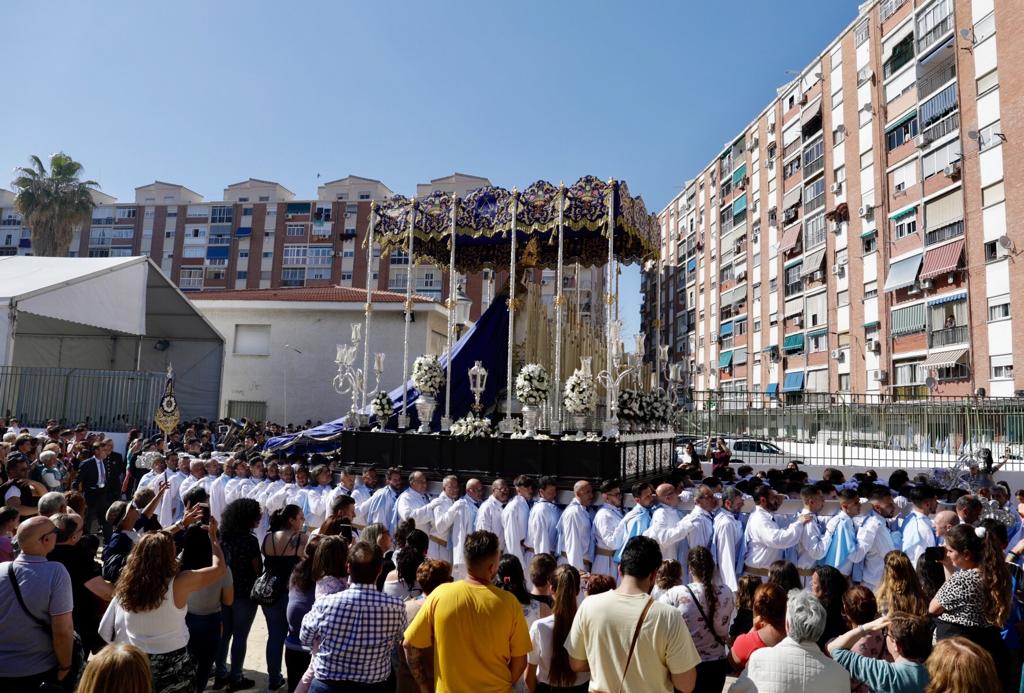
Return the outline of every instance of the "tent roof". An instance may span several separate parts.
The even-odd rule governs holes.
[[[191,293],[191,298],[196,301],[214,301],[218,300],[243,301],[285,301],[308,302],[336,302],[366,304],[366,289],[333,285],[332,286],[226,290],[214,290]],[[372,302],[377,303],[404,303],[405,298],[404,292],[374,290],[372,294]],[[412,303],[435,303],[434,299],[422,295],[412,294]]]
[[[148,257],[90,258],[59,258],[28,256],[0,257],[0,303],[16,307],[17,311],[44,319],[32,323],[55,326],[57,321],[76,323],[106,332],[153,337],[224,341],[219,333]]]

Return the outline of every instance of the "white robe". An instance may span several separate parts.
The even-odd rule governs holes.
[[[802,533],[803,525],[796,521],[783,530],[770,512],[759,506],[753,510],[748,519],[744,535],[747,545],[746,564],[754,568],[768,569],[773,562],[782,558],[783,551],[796,545]]]
[[[306,524],[311,528],[315,529],[320,527],[326,519],[330,511],[330,506],[327,501],[333,489],[330,485],[317,485],[306,489],[306,492],[309,510],[306,520]]]
[[[415,522],[416,528],[430,535],[432,530],[433,520],[433,507],[427,494],[416,491],[410,487],[405,489],[397,500],[397,513],[400,522],[410,518]]]
[[[226,491],[228,484],[236,480],[234,477],[230,477],[222,473],[210,484],[208,489],[210,496],[210,508],[212,516],[219,522],[224,509],[227,504]]]
[[[366,524],[382,523],[388,530],[393,536],[398,523],[398,517],[396,511],[396,505],[398,494],[388,486],[384,486],[376,491],[366,503]]]
[[[357,485],[350,494],[356,502],[356,516],[353,521],[353,525],[360,529],[364,527],[368,524],[366,519],[368,506],[370,500],[373,494],[370,489],[364,485]]]
[[[506,552],[516,556],[523,566],[524,572],[528,572],[529,563],[532,559],[534,551],[528,542],[528,534],[530,511],[529,502],[524,497],[517,494],[506,505],[502,512],[502,521]]]
[[[574,498],[563,511],[560,518],[563,552],[566,562],[582,572],[589,572],[593,560],[594,550],[593,523],[588,509],[583,506],[578,499]]]
[[[497,536],[499,544],[499,549],[504,555],[506,548],[502,518],[502,512],[503,508],[501,502],[492,495],[483,501],[477,512],[475,529],[489,531],[493,533]]]
[[[613,559],[613,555],[621,541],[624,524],[623,520],[624,516],[622,509],[606,503],[599,507],[595,515],[593,523],[595,542],[595,555],[591,571],[592,574],[603,574],[618,579],[618,572],[617,565]]]
[[[183,506],[179,492],[182,482],[189,477],[180,472],[176,472],[167,474],[169,486],[162,499],[157,512],[157,516],[160,523],[163,528],[168,528],[182,517]]]
[[[449,560],[453,566],[453,579],[463,579],[466,575],[466,569],[464,553],[465,538],[474,531],[478,514],[478,506],[470,497],[465,496],[453,502],[445,496],[449,503],[446,507],[439,505],[435,506],[434,513],[435,532],[442,533],[447,537],[447,545],[448,557],[442,560]]]
[[[186,495],[191,488],[201,483],[206,477],[199,479],[189,474],[181,483],[178,490],[178,494],[183,504]]]
[[[561,513],[556,504],[539,498],[532,507],[530,513],[527,545],[533,548],[534,553],[548,553],[561,562],[561,549],[559,537],[560,532],[559,522]],[[529,571],[528,565],[524,565],[524,571]]]
[[[655,539],[661,546],[662,554],[665,559],[677,559],[681,564],[686,574],[688,548],[687,539],[694,529],[695,519],[692,515],[687,515],[675,507],[659,504],[654,511],[650,526],[643,535]]]
[[[718,576],[722,583],[735,593],[738,591],[738,575],[742,575],[743,569],[741,552],[745,549],[742,523],[733,513],[723,509],[715,517],[713,528],[714,539],[713,543],[716,553],[714,557],[718,570]]]

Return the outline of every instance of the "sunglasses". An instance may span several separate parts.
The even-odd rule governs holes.
[[[59,532],[59,530],[55,528],[51,530],[46,532],[40,536],[40,540],[44,539],[52,535],[57,535]]]

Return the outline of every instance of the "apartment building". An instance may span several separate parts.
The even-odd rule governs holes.
[[[858,17],[740,133],[661,211],[662,266],[644,275],[644,327],[659,333],[693,389],[751,393],[755,402],[799,402],[805,393],[874,393],[906,399],[946,395],[1012,396],[1024,387],[1024,372],[1014,373],[1014,362],[1024,357],[1024,320],[1013,316],[1024,307],[1024,273],[1014,267],[1024,236],[1012,220],[1024,218],[1024,134],[1020,114],[1024,75],[1024,46],[1011,35],[1024,18],[1024,7],[1011,0],[887,0],[862,3]]]
[[[93,193],[95,205],[90,226],[75,231],[67,255],[74,257],[98,257],[148,255],[185,292],[300,287],[355,287],[404,292],[411,265],[407,253],[395,251],[382,258],[380,246],[375,244],[368,278],[366,237],[368,233],[371,203],[396,194],[381,181],[355,175],[319,184],[315,199],[296,199],[295,193],[276,182],[251,178],[225,187],[219,201],[207,201],[200,193],[178,184],[158,181],[136,188],[133,203],[123,203],[99,190]],[[0,189],[0,255],[31,254],[31,234],[14,208],[14,194]],[[457,282],[472,302],[471,319],[477,319],[507,279],[507,273],[486,270],[457,278]],[[563,281],[570,299],[575,296],[583,314],[590,317],[591,296],[603,289],[600,269],[567,267]],[[440,301],[448,296],[448,273],[437,266],[417,265],[413,270],[413,293]],[[458,173],[417,185],[417,197],[441,190],[461,195],[492,182],[482,177]],[[535,271],[533,280],[541,285],[548,304],[554,296],[554,272]],[[600,310],[592,318],[601,319]]]

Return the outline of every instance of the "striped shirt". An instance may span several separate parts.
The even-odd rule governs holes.
[[[316,679],[323,681],[345,681],[371,684],[383,681],[390,675],[392,651],[407,626],[406,610],[400,599],[379,593],[374,585],[353,583],[348,589],[317,600],[311,610],[303,619],[300,631],[300,642],[306,646],[311,646],[316,638],[320,639],[319,649],[313,660],[313,670]]]

